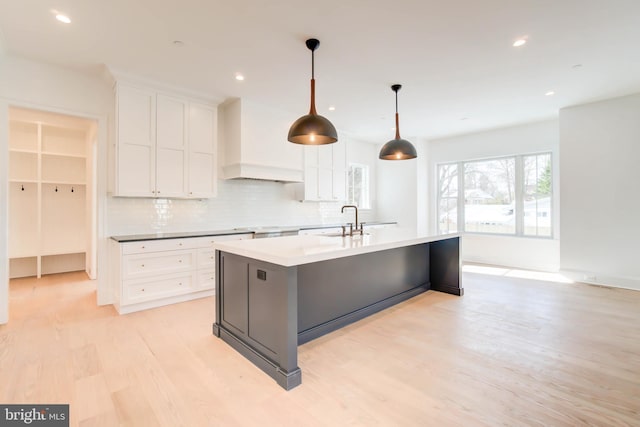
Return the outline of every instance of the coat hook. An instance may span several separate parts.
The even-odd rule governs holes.
[[[56,184],[55,188],[55,192],[58,192],[58,188]]]
[[[21,191],[25,191],[24,185],[21,185]]]
[[[72,185],[71,190],[72,194],[74,192],[74,188]]]

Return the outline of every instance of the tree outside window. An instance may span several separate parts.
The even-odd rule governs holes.
[[[552,237],[552,162],[550,153],[543,153],[445,164],[438,165],[437,171],[438,175],[438,229],[440,233],[448,233],[460,231],[483,233],[546,237]]]

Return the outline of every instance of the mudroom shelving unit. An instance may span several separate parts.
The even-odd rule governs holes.
[[[10,277],[15,278],[71,271],[85,270],[87,249],[89,240],[87,224],[90,207],[87,196],[87,183],[91,175],[90,136],[91,122],[79,118],[15,108],[10,109],[9,133],[9,243]]]

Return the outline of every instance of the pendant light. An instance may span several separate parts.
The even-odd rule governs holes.
[[[417,154],[415,147],[407,140],[401,139],[400,135],[399,126],[398,101],[398,91],[403,87],[399,84],[395,84],[390,87],[395,93],[396,103],[395,124],[396,122],[395,131],[396,129],[395,139],[388,141],[382,148],[379,154],[379,158],[385,160],[404,160],[416,158]]]
[[[298,144],[309,145],[321,145],[335,143],[338,139],[336,130],[332,123],[324,117],[317,114],[315,106],[315,89],[314,66],[314,52],[318,47],[320,43],[318,39],[307,39],[306,44],[307,48],[311,50],[312,54],[311,102],[309,114],[301,117],[292,124],[288,134],[288,141]]]

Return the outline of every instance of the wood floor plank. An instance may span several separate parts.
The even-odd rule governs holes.
[[[79,272],[10,281],[10,323],[0,326],[0,401],[4,403],[70,403],[72,426],[328,426],[640,426],[640,292],[570,283],[558,283],[515,277],[464,273],[465,296],[458,297],[431,291],[299,347],[299,365],[303,372],[303,385],[287,392],[213,334],[214,298],[207,298],[121,316],[111,307],[96,307],[95,285]]]

